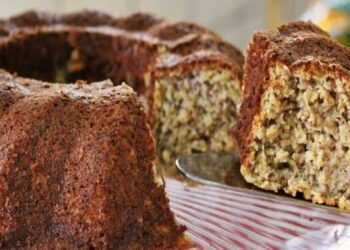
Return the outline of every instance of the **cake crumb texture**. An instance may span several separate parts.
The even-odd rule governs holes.
[[[240,111],[241,116],[233,132],[241,154],[241,171],[246,180],[261,188],[274,191],[282,190],[294,196],[300,192],[305,198],[315,203],[339,206],[344,209],[350,209],[350,184],[346,174],[350,171],[349,133],[350,129],[348,111],[349,105],[350,89],[349,85],[350,53],[346,48],[333,41],[327,34],[311,23],[307,22],[296,21],[279,27],[276,31],[259,32],[255,33],[247,51],[244,80],[244,97]]]

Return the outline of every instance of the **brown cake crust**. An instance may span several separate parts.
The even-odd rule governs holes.
[[[156,183],[153,163],[156,159],[155,145],[141,104],[130,87],[125,85],[114,87],[110,81],[88,84],[81,83],[71,84],[52,84],[13,76],[4,71],[0,71],[0,149],[1,155],[0,170],[0,248],[15,249],[136,249],[142,248],[153,249],[175,248],[185,242],[183,235],[185,228],[176,224],[174,216],[170,210],[163,186]]]
[[[348,73],[350,69],[350,54],[349,50],[332,40],[327,33],[323,31],[311,22],[296,21],[279,27],[275,31],[257,32],[255,33],[246,51],[246,60],[244,68],[243,85],[244,91],[242,104],[240,110],[240,118],[236,126],[233,131],[233,137],[237,144],[240,152],[241,164],[245,161],[250,152],[249,146],[251,139],[251,134],[252,122],[255,115],[259,113],[261,97],[264,91],[265,83],[267,83],[269,74],[268,69],[271,65],[280,62],[291,67],[305,67],[306,69],[323,68],[319,64],[311,66],[310,61],[316,60],[324,65],[338,64],[337,68],[341,68],[338,72]]]
[[[133,72],[134,76],[142,75],[148,70],[150,63],[159,55],[158,50],[163,47],[166,48],[166,53],[175,54],[179,57],[183,56],[187,58],[194,57],[189,60],[204,60],[195,55],[199,51],[215,52],[215,58],[226,62],[228,59],[238,72],[242,72],[243,56],[239,49],[226,42],[219,36],[210,30],[189,22],[170,22],[149,14],[137,13],[128,16],[116,18],[104,13],[88,10],[64,15],[56,15],[45,12],[33,11],[29,11],[13,17],[0,23],[0,29],[4,35],[0,37],[0,47],[5,46],[3,43],[10,42],[20,36],[24,37],[29,35],[36,36],[45,33],[56,33],[61,34],[65,32],[71,33],[72,40],[80,39],[77,33],[102,34],[108,32],[110,36],[125,40],[124,43],[129,43],[134,44],[135,54],[139,52],[143,52],[143,48],[147,47],[148,54],[141,53],[137,59],[137,63],[130,55],[122,59],[126,66],[133,65],[141,65],[142,70]],[[113,81],[117,83],[127,79],[121,78]],[[173,66],[175,63],[168,59],[169,66]],[[162,68],[168,66],[162,63]],[[120,75],[124,75],[122,68]],[[143,92],[135,88],[138,93]],[[183,66],[178,63],[178,67]],[[89,27],[95,27],[93,30]]]

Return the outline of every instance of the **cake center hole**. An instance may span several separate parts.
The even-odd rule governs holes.
[[[138,86],[143,86],[144,76],[145,71],[150,62],[150,55],[152,51],[146,46],[140,46],[136,54],[133,48],[138,45],[136,40],[126,41],[126,38],[110,36],[102,33],[96,33],[84,31],[69,31],[65,30],[59,31],[53,30],[51,31],[22,33],[10,39],[5,46],[0,46],[0,67],[12,73],[15,73],[22,77],[32,78],[44,81],[59,83],[72,83],[78,80],[83,80],[89,82],[101,81],[107,79],[112,80],[116,85],[125,82],[132,86],[138,92]],[[5,31],[0,31],[0,35]]]

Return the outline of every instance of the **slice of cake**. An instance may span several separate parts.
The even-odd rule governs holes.
[[[171,68],[169,62],[159,61],[158,67],[154,77],[154,103],[153,112],[155,120],[154,127],[157,143],[157,148],[159,157],[162,162],[168,165],[173,164],[177,156],[203,152],[228,152],[234,150],[234,145],[230,135],[232,128],[232,124],[235,124],[238,118],[238,111],[237,107],[241,101],[241,72],[239,67],[231,60],[219,54],[206,52],[201,51],[190,57],[184,58],[178,58],[167,55],[164,60],[171,58]]]
[[[246,180],[263,189],[277,191],[282,190],[294,196],[299,192],[315,203],[324,203],[330,205],[336,205],[341,208],[350,209],[350,148],[350,70],[350,51],[332,40],[327,34],[311,23],[299,21],[280,26],[276,31],[256,32],[247,50],[244,78],[244,97],[240,112],[241,117],[234,131],[234,136],[240,149],[241,159],[241,171]]]
[[[180,247],[187,242],[183,235],[185,227],[178,225],[169,207],[169,203],[164,191],[164,186],[156,182],[154,167],[156,156],[155,145],[141,104],[130,87],[123,85],[114,88],[111,82],[67,84],[50,84],[38,81],[14,77],[4,71],[0,71],[0,243],[1,249],[164,249]]]

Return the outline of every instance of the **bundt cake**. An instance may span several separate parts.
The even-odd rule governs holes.
[[[239,147],[241,160],[241,171],[246,180],[261,188],[275,191],[282,190],[294,196],[299,192],[315,203],[324,203],[330,205],[336,205],[342,208],[350,209],[350,149],[350,51],[334,41],[324,32],[310,22],[297,21],[278,27],[275,31],[259,32],[255,33],[246,53],[246,61],[243,80],[244,96],[240,111],[240,118],[233,133]]]
[[[177,224],[170,210],[163,186],[155,180],[154,165],[156,158],[155,144],[141,103],[131,88],[125,85],[113,87],[110,81],[88,84],[80,82],[76,84],[52,84],[13,76],[0,70],[0,249],[173,249],[187,244],[183,235],[185,228]]]
[[[231,134],[232,126],[236,121],[238,112],[236,108],[241,100],[241,84],[243,57],[240,51],[211,31],[191,23],[181,22],[172,23],[150,15],[137,13],[126,17],[115,18],[107,14],[91,11],[86,11],[64,15],[59,15],[30,11],[0,22],[0,67],[21,76],[55,82],[73,82],[77,80],[98,81],[109,78],[117,85],[124,81],[131,85],[143,100],[156,140],[160,162],[169,165],[174,162],[175,156],[206,151],[229,151],[234,149]]]

